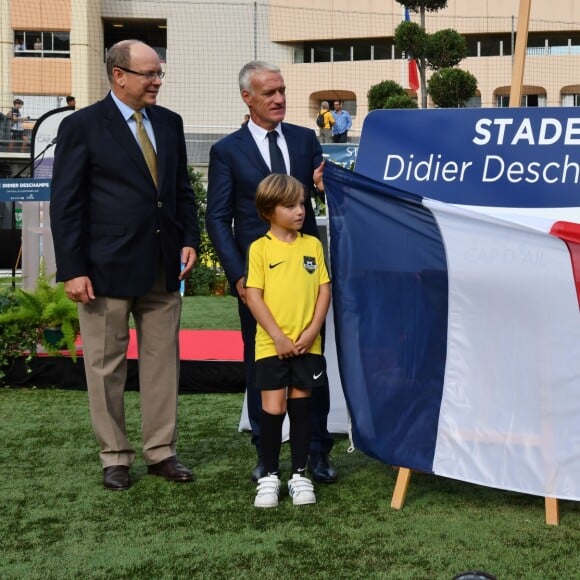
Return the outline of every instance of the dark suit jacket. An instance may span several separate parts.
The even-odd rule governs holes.
[[[255,205],[255,193],[258,185],[270,172],[247,126],[240,129],[216,143],[210,150],[206,223],[208,233],[228,278],[231,288],[235,289],[235,282],[244,275],[246,253],[250,244],[268,231],[268,224],[259,217]],[[295,125],[283,123],[282,130],[287,143],[290,159],[290,173],[306,186],[306,214],[302,232],[319,237],[310,195],[313,185],[312,178],[314,169],[322,163],[322,150],[314,131]]]
[[[160,256],[165,266],[167,291],[179,289],[180,251],[183,246],[199,247],[199,231],[194,194],[188,179],[186,149],[181,116],[156,105],[146,110],[155,134],[158,163],[158,184],[156,188],[138,144],[129,127],[109,93],[105,99],[89,107],[81,109],[63,120],[58,131],[52,179],[50,212],[57,267],[57,281],[63,281],[85,275],[91,279],[96,294],[103,296],[142,296],[152,289]]]

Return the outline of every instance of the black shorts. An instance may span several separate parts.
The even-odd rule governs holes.
[[[324,355],[312,354],[307,354],[280,360],[277,356],[269,357],[257,360],[255,364],[256,386],[259,390],[276,390],[288,387],[296,387],[306,389],[328,386],[328,380],[326,370],[326,361]]]
[[[11,130],[11,134],[10,136],[11,140],[18,141],[23,141],[24,131],[22,130]]]

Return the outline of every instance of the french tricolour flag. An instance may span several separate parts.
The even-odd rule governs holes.
[[[580,500],[580,314],[577,281],[578,225],[495,217],[396,190],[328,163],[324,175],[329,210],[334,315],[339,369],[358,449],[389,464],[407,467],[487,486],[568,500]]]
[[[408,82],[409,86],[413,91],[417,91],[420,85],[419,81],[417,61],[412,56],[408,60]],[[403,15],[404,21],[410,21],[410,17],[409,10],[405,5],[403,8]]]

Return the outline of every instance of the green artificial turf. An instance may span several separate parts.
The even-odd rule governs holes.
[[[239,330],[240,326],[237,303],[237,299],[231,296],[186,296],[183,300],[181,323],[182,328],[189,329]]]
[[[247,435],[237,431],[242,394],[180,395],[179,457],[197,474],[192,484],[174,484],[148,475],[140,454],[132,469],[134,486],[126,492],[110,492],[102,488],[97,446],[91,431],[85,392],[54,389],[0,389],[0,579],[89,578],[191,578],[450,579],[458,572],[474,568],[489,571],[501,579],[579,578],[580,565],[580,510],[577,502],[560,502],[561,526],[545,525],[543,498],[494,490],[424,474],[413,474],[404,508],[398,512],[389,507],[397,471],[356,451],[348,454],[349,441],[339,436],[332,457],[341,479],[334,485],[316,484],[317,505],[294,507],[285,492],[278,508],[261,511],[253,507],[254,487],[248,479],[256,458]],[[139,394],[126,393],[128,432],[139,453]],[[289,473],[289,448],[285,444],[282,453],[283,476]]]

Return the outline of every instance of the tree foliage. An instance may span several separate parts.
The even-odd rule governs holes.
[[[417,109],[418,107],[417,101],[406,94],[406,93],[401,95],[394,95],[388,98],[385,102],[384,109]]]
[[[218,255],[209,237],[206,226],[207,194],[203,181],[203,174],[195,170],[193,166],[188,166],[190,182],[194,192],[198,215],[200,231],[200,241],[198,258],[195,266],[185,284],[185,295],[198,295],[221,294],[229,292],[226,279],[221,266]]]
[[[426,52],[429,42],[429,36],[416,22],[404,21],[399,24],[395,30],[394,38],[395,44],[399,50],[405,53],[406,57],[412,57],[422,59]]]
[[[385,80],[375,85],[371,86],[367,94],[368,105],[369,111],[377,109],[389,108],[385,106],[389,98],[396,96],[407,96],[403,87],[394,81],[390,80]]]
[[[203,174],[195,170],[193,166],[188,166],[188,171],[191,185],[194,191],[196,204],[198,211],[198,215],[200,230],[200,243],[198,259],[198,263],[211,267],[215,267],[219,266],[219,259],[217,253],[212,244],[209,238],[206,227],[207,192],[203,184]]]
[[[429,35],[425,47],[424,55],[428,66],[435,71],[445,68],[454,67],[467,56],[467,43],[463,36],[452,29],[444,29]]]
[[[441,78],[437,78],[434,83],[426,83],[427,69],[441,72],[457,65],[467,56],[467,44],[464,37],[452,29],[447,29],[428,34],[425,30],[425,13],[438,11],[447,7],[447,0],[395,0],[400,4],[407,7],[412,11],[420,14],[420,25],[413,22],[405,21],[401,22],[395,31],[394,37],[396,48],[409,58],[415,59],[419,73],[421,90],[421,104],[423,108],[427,108],[427,95],[429,91],[435,103],[443,96],[438,94],[434,98],[429,87],[433,85],[435,92],[443,81],[448,83],[455,79],[462,83],[460,87],[452,87],[450,98],[453,102],[468,90],[471,82],[466,82],[467,77],[460,75],[446,74]],[[475,81],[474,77],[468,73],[470,81]],[[445,103],[450,99],[444,98]],[[467,98],[473,94],[474,90]]]
[[[412,11],[417,13],[422,11],[429,12],[436,12],[442,9],[447,7],[448,0],[396,0],[400,5],[408,7]]]
[[[404,109],[417,108],[417,104],[415,100],[408,96],[403,87],[396,82],[391,80],[385,80],[371,87],[367,94],[369,111],[377,109]]]
[[[470,72],[456,68],[446,68],[434,73],[428,82],[428,91],[434,103],[438,106],[444,108],[452,108],[465,106],[465,102],[475,94],[477,87],[477,80]]]

